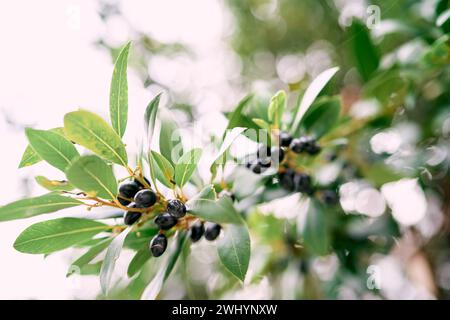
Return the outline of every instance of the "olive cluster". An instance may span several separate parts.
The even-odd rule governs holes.
[[[280,132],[280,146],[288,148],[294,152],[298,154],[302,153],[306,153],[310,155],[317,155],[321,150],[320,146],[317,143],[314,137],[310,136],[302,136],[298,138],[294,138],[289,134],[285,132]]]
[[[181,201],[177,199],[172,199],[167,202],[166,211],[157,215],[154,220],[154,222],[158,227],[161,231],[150,241],[150,251],[154,257],[158,257],[162,255],[166,250],[168,241],[166,236],[163,232],[172,228],[177,224],[179,219],[185,217],[187,210],[185,204]]]
[[[264,172],[269,168],[275,164],[282,162],[285,156],[285,152],[282,148],[274,147],[270,147],[262,145],[257,149],[256,157],[254,156],[246,162],[246,167],[256,174],[260,174]]]
[[[143,185],[137,180],[133,180],[122,183],[119,188],[119,194],[118,199],[121,204],[126,206],[130,208],[141,208],[143,209],[152,207],[156,203],[157,199],[157,194],[150,189],[145,189]],[[126,211],[124,215],[124,220],[125,224],[129,225],[133,224],[139,220],[142,214],[141,212],[136,212]]]
[[[192,242],[196,242],[200,240],[202,236],[204,236],[206,240],[211,241],[215,240],[219,235],[221,230],[221,226],[219,224],[208,222],[204,223],[204,222],[199,220],[193,224],[190,229],[190,237],[192,241]]]

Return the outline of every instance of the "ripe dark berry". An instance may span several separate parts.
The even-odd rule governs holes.
[[[282,188],[288,191],[293,191],[295,190],[295,186],[294,181],[295,171],[291,169],[287,169],[285,172],[281,172],[278,176],[280,184]]]
[[[321,152],[321,148],[314,140],[314,143],[310,144],[307,145],[306,149],[305,149],[308,154],[312,155],[316,155]]]
[[[273,162],[279,163],[283,161],[285,154],[283,149],[281,148],[276,147],[272,147],[271,152],[271,158]]]
[[[304,173],[297,173],[294,177],[294,183],[296,191],[303,193],[309,194],[313,194],[313,190],[310,176]]]
[[[186,212],[186,207],[184,203],[179,200],[175,199],[171,199],[173,200],[169,200],[167,204],[167,209],[168,213],[177,218],[181,218],[181,217],[185,216]]]
[[[124,199],[120,197],[118,197],[118,199],[119,203],[123,205],[124,206],[126,206],[130,204],[132,202],[126,199]]]
[[[204,224],[200,221],[198,221],[191,227],[190,232],[190,237],[192,242],[196,242],[201,239],[201,238],[205,232]]]
[[[153,206],[156,202],[157,198],[155,193],[152,190],[148,189],[143,189],[136,193],[134,197],[134,201],[137,207],[140,208],[147,208]]]
[[[279,137],[280,141],[280,146],[285,147],[289,147],[293,139],[291,135],[285,132],[281,132]]]
[[[338,202],[338,197],[337,193],[333,190],[326,190],[322,192],[321,197],[324,202],[328,205],[336,205]]]
[[[127,211],[124,216],[124,223],[127,225],[132,225],[136,222],[138,221],[142,214],[139,212],[135,212]],[[133,203],[131,207],[135,207],[135,205]]]
[[[173,216],[169,213],[163,213],[159,215],[154,219],[155,224],[161,229],[166,230],[167,230],[171,228],[177,224],[178,220],[177,218]]]
[[[134,178],[134,182],[138,185],[140,189],[145,188],[145,187],[139,180],[135,179]],[[146,183],[150,186],[151,185],[149,180],[145,177],[143,178]]]
[[[212,223],[208,223],[205,231],[204,236],[206,240],[211,241],[215,240],[219,235],[221,230],[221,226],[218,224]]]
[[[167,237],[163,234],[158,234],[151,240],[150,244],[150,248],[151,252],[154,257],[158,257],[162,255],[165,251],[167,247]]]
[[[129,181],[122,183],[119,188],[119,195],[125,198],[127,198],[132,199],[140,189],[140,186],[134,181]]]
[[[300,153],[304,151],[304,147],[305,147],[303,142],[299,139],[293,139],[289,146],[289,147],[292,151],[296,153]]]
[[[259,174],[263,172],[263,168],[259,162],[255,162],[257,163],[253,163],[250,168],[251,168],[252,172],[256,174]]]

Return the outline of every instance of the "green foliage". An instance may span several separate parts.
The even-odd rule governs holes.
[[[111,200],[116,198],[117,192],[117,182],[111,166],[107,165],[102,159],[94,155],[80,157],[74,161],[72,165],[67,170],[67,177],[72,185],[85,192],[90,196]]]
[[[371,78],[374,73],[378,68],[380,61],[379,54],[376,48],[371,39],[369,31],[363,23],[355,19],[354,19],[349,29],[349,39],[354,60],[355,60],[355,64],[363,80],[367,81]]]
[[[169,188],[175,187],[173,182],[175,170],[169,160],[168,160],[163,156],[155,151],[151,151],[149,154],[149,158],[151,163],[151,167],[152,167],[155,173],[156,179],[164,185]]]
[[[42,159],[35,151],[30,145],[28,145],[25,150],[22,157],[21,161],[19,165],[19,168],[21,168],[33,165],[41,161],[42,161]],[[59,128],[55,128],[48,130],[50,131],[61,135],[64,136],[64,129],[60,127]]]
[[[250,239],[246,225],[242,224],[236,225],[233,224],[228,226],[224,231],[225,236],[219,240],[217,251],[221,261],[228,270],[241,281],[245,280],[250,258]]]
[[[177,186],[182,187],[188,182],[195,170],[200,159],[202,153],[201,149],[196,148],[189,151],[183,154],[181,158],[178,161],[175,168],[175,176],[174,178]]]
[[[112,126],[117,134],[121,137],[123,136],[127,125],[128,109],[128,94],[127,71],[127,65],[128,55],[131,44],[130,41],[120,52],[115,64],[110,89],[110,114]]]
[[[48,194],[37,197],[19,200],[0,207],[0,221],[4,221],[28,218],[41,214],[54,212],[63,209],[81,205],[82,202],[72,198],[53,193]]]
[[[100,272],[100,282],[103,293],[107,294],[109,289],[111,280],[114,270],[116,261],[119,257],[124,243],[125,239],[132,228],[130,226],[115,237],[109,245],[106,253],[105,258],[102,264]]]
[[[305,225],[303,231],[303,236],[304,244],[307,250],[310,250],[314,254],[319,256],[326,255],[329,251],[330,242],[325,209],[323,207],[318,201],[312,200],[310,204],[306,219]]]
[[[109,230],[110,226],[92,220],[75,218],[59,218],[61,219],[50,220],[37,223],[32,225],[23,231],[16,240],[13,247],[20,252],[34,254],[46,254],[65,249],[89,239],[97,234]]]
[[[217,199],[219,200],[210,199],[211,195],[209,193],[203,197],[195,199],[195,201],[192,201],[190,209],[191,213],[195,215],[208,221],[219,223],[227,223],[240,224],[242,223],[242,219],[239,214],[234,207],[231,201],[228,197],[224,197]]]
[[[88,149],[105,159],[123,166],[127,166],[128,159],[125,147],[118,134],[99,116],[89,111],[83,110],[67,113],[64,118],[64,130],[67,138]]]

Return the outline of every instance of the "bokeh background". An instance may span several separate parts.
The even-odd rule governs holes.
[[[366,97],[362,87],[372,75],[358,72],[356,52],[362,55],[370,54],[370,48],[353,48],[354,17],[371,26],[370,32],[381,58],[377,63],[384,68],[395,66],[416,80],[409,86],[399,80],[371,84],[372,92],[376,87],[379,100],[395,98],[393,112],[362,134],[353,153],[358,155],[370,170],[364,172],[368,179],[360,177],[341,186],[341,205],[346,214],[365,217],[371,227],[380,221],[379,228],[388,229],[392,220],[397,234],[368,240],[392,243],[385,252],[368,251],[369,255],[355,259],[370,259],[372,269],[353,270],[354,265],[342,266],[337,253],[310,261],[308,267],[314,269],[314,278],[303,276],[305,265],[282,260],[274,262],[274,274],[221,295],[209,295],[220,280],[213,269],[216,258],[213,246],[207,244],[195,251],[193,267],[187,270],[192,278],[191,286],[179,285],[182,280],[175,275],[163,293],[162,298],[211,297],[267,299],[320,298],[355,299],[359,298],[422,299],[448,298],[450,294],[449,210],[450,186],[448,167],[450,160],[450,106],[448,60],[448,45],[438,47],[437,40],[449,31],[448,1],[428,0],[371,1],[357,0],[260,0],[242,1],[236,0],[92,1],[58,0],[30,1],[0,1],[0,134],[1,164],[0,203],[4,204],[22,197],[43,193],[32,177],[39,174],[55,176],[55,172],[41,164],[18,171],[17,167],[26,144],[23,127],[51,128],[60,124],[65,113],[79,107],[87,108],[107,117],[110,79],[114,60],[120,47],[129,40],[133,40],[128,72],[130,116],[125,140],[129,151],[139,146],[135,137],[142,132],[141,118],[146,104],[156,93],[165,92],[163,103],[170,108],[180,127],[190,127],[193,121],[208,134],[219,136],[227,124],[222,112],[229,110],[248,92],[253,92],[263,101],[279,89],[295,92],[304,88],[319,73],[335,65],[341,68],[334,85],[342,96],[345,112],[356,117],[375,111],[378,105]],[[67,267],[79,251],[72,249],[46,257],[20,254],[11,247],[21,230],[43,217],[0,224],[0,299],[94,299],[100,291],[96,275],[66,277]],[[284,199],[259,209],[275,218],[297,219],[303,209],[293,210],[292,199]],[[252,256],[251,273],[266,258],[269,247],[263,244]],[[130,255],[125,252],[119,261],[116,274],[125,274]],[[435,55],[426,69],[418,60],[428,52]],[[329,166],[322,173],[325,178],[344,168]],[[354,224],[354,234],[364,234],[364,224]],[[372,291],[374,273],[378,277],[382,287]],[[326,283],[324,290],[315,290],[316,278]],[[381,20],[368,21],[379,14]],[[298,287],[308,288],[299,295]]]

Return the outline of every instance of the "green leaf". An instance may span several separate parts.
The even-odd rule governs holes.
[[[127,274],[129,277],[133,277],[134,275],[138,273],[145,264],[151,257],[149,250],[147,247],[144,248],[137,251],[132,260],[131,260],[127,270]]]
[[[66,175],[70,182],[77,188],[85,192],[89,195],[111,200],[115,198],[117,194],[117,182],[111,166],[107,165],[102,159],[94,155],[89,155],[80,157],[74,161],[72,165],[67,170]]]
[[[125,147],[119,136],[106,122],[105,120],[96,114],[85,110],[78,110],[80,111],[71,112],[65,115],[64,120],[64,128],[67,138],[88,149],[105,159],[126,167],[128,161]]]
[[[241,127],[252,128],[257,129],[257,127],[249,118],[244,115],[244,110],[252,99],[254,95],[248,95],[242,99],[238,104],[234,111],[230,114],[227,129],[231,129],[237,127]]]
[[[96,221],[86,219],[74,218],[59,218],[61,219],[50,220],[37,223],[32,225],[23,231],[16,240],[13,247],[20,252],[34,254],[46,254],[57,251],[62,250],[89,239],[101,232],[112,228],[111,227]]]
[[[179,159],[177,164],[175,168],[175,181],[177,185],[181,188],[187,183],[194,172],[200,159],[202,153],[202,149],[196,148],[187,152]]]
[[[188,202],[188,206],[190,213],[204,219],[204,220],[213,222],[218,223],[227,223],[242,224],[243,221],[241,217],[234,207],[232,202],[229,197],[222,197],[217,200],[204,198],[197,198]]]
[[[64,172],[67,167],[75,157],[79,156],[78,152],[71,142],[67,140],[59,134],[49,131],[26,128],[25,132],[29,142],[34,151],[38,154],[40,158],[46,161],[51,165],[59,169]]]
[[[51,191],[69,191],[75,188],[67,181],[63,180],[51,180],[43,176],[36,176],[35,179],[38,184],[44,188]]]
[[[101,268],[100,275],[100,282],[103,294],[107,295],[111,280],[114,270],[116,261],[119,257],[126,237],[132,229],[131,226],[126,229],[122,231],[119,235],[114,238],[108,248]]]
[[[340,99],[338,97],[334,98],[327,98],[321,99],[314,103],[304,116],[301,124],[303,129],[307,132],[314,135],[317,138],[319,138],[331,130],[337,122],[339,118],[341,107]]]
[[[225,163],[224,155],[225,155],[227,151],[235,140],[236,140],[239,135],[246,131],[246,128],[239,127],[235,127],[226,133],[224,140],[217,154],[215,155],[213,163],[211,164],[210,169],[211,173],[213,173],[213,177],[216,174],[217,166],[221,164],[224,165]]]
[[[281,90],[276,93],[271,99],[268,110],[268,115],[269,121],[276,126],[279,127],[281,123],[282,116],[283,116],[286,104],[286,92]]]
[[[270,131],[270,124],[265,121],[265,120],[258,118],[254,118],[251,120],[261,128],[267,130],[269,133]]]
[[[248,268],[250,257],[250,239],[247,228],[245,224],[239,225],[229,225],[224,227],[224,236],[219,240],[217,248],[220,259],[223,265],[235,276],[240,280],[244,282]]]
[[[293,134],[298,133],[299,127],[302,119],[304,115],[308,110],[322,90],[336,73],[339,69],[338,67],[334,67],[326,70],[317,76],[311,83],[306,90],[297,111],[293,122],[291,128],[291,133]]]
[[[97,244],[93,246],[85,253],[72,263],[66,275],[66,277],[67,277],[75,273],[76,273],[80,272],[83,267],[88,264],[101,253],[106,249],[113,239],[112,238],[108,238],[103,240]]]
[[[0,221],[4,221],[27,218],[46,213],[54,212],[63,209],[80,205],[83,203],[79,200],[53,193],[31,198],[19,200],[0,207]]]
[[[405,98],[408,93],[409,82],[407,78],[397,70],[387,70],[377,74],[377,76],[373,77],[364,87],[363,93],[365,98],[369,99],[372,98],[376,98],[381,103],[383,107],[388,108],[397,106],[403,104]]]
[[[321,256],[329,253],[330,239],[327,223],[325,215],[325,209],[319,201],[315,200],[311,200],[307,214],[306,221],[304,226],[303,235],[304,245],[306,249],[310,250],[313,254]]]
[[[350,27],[349,32],[351,49],[352,51],[356,67],[361,76],[363,80],[367,82],[378,68],[380,61],[379,53],[372,40],[369,31],[365,25],[360,21],[353,19],[352,25]]]
[[[210,184],[210,185],[205,186],[201,191],[190,199],[187,203],[189,205],[190,203],[193,207],[195,205],[195,201],[202,199],[204,199],[215,200],[217,197],[216,190],[215,192],[214,185]]]
[[[177,142],[177,136],[172,134],[178,131],[178,127],[174,121],[167,119],[162,119],[161,124],[159,142],[159,149],[161,154],[173,165],[175,160],[178,160],[173,158],[171,154],[178,155],[183,153],[183,149],[180,138]]]
[[[112,126],[117,134],[121,137],[123,136],[127,125],[128,105],[128,94],[127,71],[127,65],[128,55],[131,43],[130,41],[121,51],[115,63],[110,89],[110,114]]]
[[[42,159],[34,150],[30,145],[28,145],[25,150],[21,159],[21,161],[19,165],[19,169],[24,167],[33,165],[41,161],[42,161]],[[49,131],[62,135],[64,138],[64,129],[61,127],[57,127],[59,128],[54,128],[49,130]]]
[[[153,136],[156,119],[158,108],[160,102],[160,98],[162,93],[160,93],[153,99],[150,102],[147,106],[144,116],[145,120],[144,122],[145,128],[145,130],[147,134],[147,142],[149,149],[151,146],[152,138]]]
[[[450,38],[448,35],[444,35],[433,43],[429,49],[425,53],[423,58],[425,62],[429,65],[434,66],[444,66],[450,63]]]
[[[174,184],[172,183],[174,174],[174,169],[171,163],[163,156],[155,151],[151,151],[149,154],[149,157],[155,172],[156,178],[164,185],[169,188],[173,188]]]

